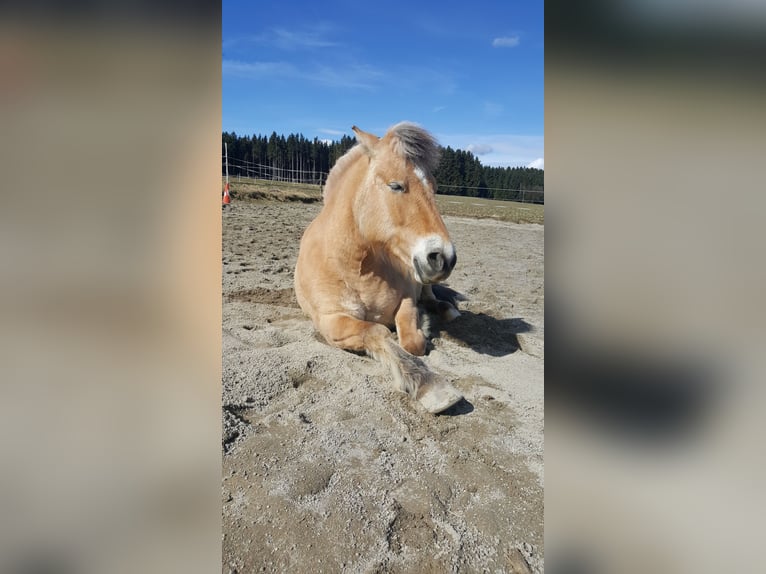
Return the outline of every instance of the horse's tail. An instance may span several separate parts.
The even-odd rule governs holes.
[[[396,387],[421,403],[426,410],[431,413],[441,412],[454,405],[462,399],[462,395],[440,376],[430,371],[421,359],[407,352],[390,337],[386,337],[368,350],[374,357],[390,368]]]

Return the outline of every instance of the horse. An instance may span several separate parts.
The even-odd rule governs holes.
[[[419,357],[425,355],[426,345],[418,303],[438,312],[447,321],[460,315],[453,305],[435,297],[431,286],[448,278],[456,263],[456,251],[435,202],[436,183],[432,173],[439,160],[439,147],[432,135],[417,124],[402,122],[391,127],[382,138],[352,126],[358,143],[338,160],[329,173],[323,193],[323,208],[302,235],[294,278],[295,294],[300,307],[310,317],[315,328],[329,344],[349,351],[368,354],[389,367],[398,390],[406,393],[430,413],[440,413],[462,400],[462,395],[442,377],[431,371]],[[398,344],[391,330],[396,329]]]

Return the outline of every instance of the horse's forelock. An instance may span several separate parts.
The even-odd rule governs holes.
[[[434,137],[423,128],[415,124],[407,122],[402,122],[392,127],[389,131],[392,137],[394,152],[403,157],[422,169],[432,173],[437,167],[440,157],[440,148]]]

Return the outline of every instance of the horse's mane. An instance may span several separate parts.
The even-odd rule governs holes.
[[[325,184],[323,191],[323,198],[325,202],[328,198],[328,191],[333,189],[335,185],[335,180],[341,177],[342,173],[346,171],[349,166],[361,155],[365,152],[364,151],[361,145],[357,144],[342,156],[339,158],[331,169]]]
[[[438,165],[440,156],[440,148],[433,136],[423,128],[414,123],[402,122],[393,126],[389,131],[393,137],[393,146],[394,152],[408,160],[425,171],[433,172]]]
[[[438,144],[432,135],[419,125],[409,122],[401,122],[391,127],[385,135],[391,135],[392,149],[394,153],[409,161],[424,171],[432,173],[438,165],[441,151]],[[328,198],[327,191],[333,188],[337,179],[364,153],[363,145],[357,144],[336,161],[328,176],[323,193],[325,202]]]

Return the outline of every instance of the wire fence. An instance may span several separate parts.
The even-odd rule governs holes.
[[[259,164],[243,160],[228,158],[228,172],[230,176],[244,177],[247,178],[273,181],[308,184],[313,185],[324,185],[328,174],[329,173],[320,171],[301,169],[295,169]],[[226,173],[225,168],[223,173]]]
[[[222,157],[222,174],[234,178],[238,181],[247,180],[260,180],[323,186],[329,173],[320,171],[279,167],[266,165],[239,159]],[[491,195],[491,199],[514,201],[524,203],[544,204],[544,190],[512,189],[481,186],[449,185],[436,182],[438,191],[447,195],[465,195],[479,197],[487,197]],[[460,193],[451,190],[459,190],[465,193]]]
[[[437,193],[441,193],[450,195],[449,189],[470,190],[475,190],[477,195],[467,194],[458,194],[479,197],[484,197],[504,201],[514,201],[524,203],[544,204],[544,190],[538,190],[515,189],[503,188],[498,188],[482,186],[473,186],[453,185],[437,184],[438,189]],[[500,193],[493,193],[491,198],[487,195],[489,191]]]

